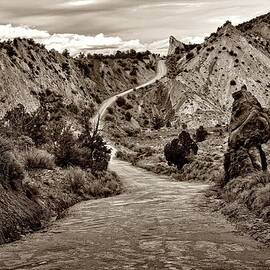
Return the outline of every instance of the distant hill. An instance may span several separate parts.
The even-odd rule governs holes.
[[[81,55],[76,58],[69,57],[68,51],[62,54],[54,50],[48,51],[42,44],[37,44],[32,40],[20,38],[0,43],[0,99],[1,105],[0,116],[2,117],[7,111],[12,109],[20,103],[25,107],[27,111],[33,111],[37,109],[39,105],[39,94],[49,91],[63,98],[66,104],[72,104],[81,108],[87,106],[91,103],[96,107],[106,98],[117,92],[133,87],[140,83],[144,82],[155,75],[156,58],[149,52],[145,53],[136,53],[134,50],[129,53],[124,53],[118,52],[114,57],[97,55],[93,56],[89,55],[87,56]]]

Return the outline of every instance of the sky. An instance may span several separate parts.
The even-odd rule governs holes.
[[[18,37],[34,38],[38,42],[44,43],[48,49],[55,49],[62,52],[66,47],[74,55],[80,52],[110,52],[118,49],[123,50],[133,48],[137,50],[144,50],[148,49],[158,53],[167,51],[169,35],[173,35],[181,41],[198,43],[203,41],[204,37],[213,32],[227,20],[231,20],[234,25],[270,11],[270,0],[163,0],[38,0],[0,0],[0,39],[3,40]]]

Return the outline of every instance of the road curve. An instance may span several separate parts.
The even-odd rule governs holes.
[[[174,182],[167,176],[159,176],[139,168],[133,167],[129,163],[113,158],[110,164],[110,169],[116,171],[123,182],[127,190],[124,194],[114,197],[81,203],[71,208],[68,217],[58,221],[46,231],[29,235],[24,239],[0,247],[0,270],[28,269],[41,270],[140,270],[144,269],[153,270],[208,270],[237,270],[252,269],[257,270],[270,269],[270,250],[259,246],[257,242],[241,234],[220,214],[210,212],[204,203],[202,193],[207,189],[208,185],[198,183]],[[101,116],[105,111],[107,106],[103,106]],[[103,104],[111,104],[112,100]]]
[[[160,60],[158,63],[156,76],[152,79],[145,83],[137,87],[133,88],[132,88],[121,93],[119,93],[109,98],[102,103],[99,109],[97,114],[93,117],[91,121],[94,126],[97,122],[98,118],[102,119],[105,113],[107,108],[110,106],[116,101],[117,97],[124,96],[133,91],[135,90],[133,89],[139,89],[152,84],[166,75],[167,71],[167,66],[166,68],[165,60]]]

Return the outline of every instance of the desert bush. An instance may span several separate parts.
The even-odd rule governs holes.
[[[1,152],[0,159],[0,183],[1,183],[3,187],[8,188],[9,185],[13,188],[15,189],[21,186],[23,178],[24,178],[24,172],[23,167],[18,160],[17,160],[12,151],[13,150],[9,141],[1,137],[0,138],[0,154]]]
[[[139,147],[135,147],[134,149],[135,153],[136,151],[139,155],[147,157],[152,156],[155,152],[155,151],[152,147],[146,146],[143,146]]]
[[[130,112],[128,110],[125,114],[125,118],[128,122],[129,121],[132,119],[132,116]]]
[[[4,128],[3,131],[10,136],[16,137],[24,135],[29,137],[38,145],[55,142],[60,135],[62,131],[64,124],[63,118],[67,113],[66,107],[63,103],[63,97],[60,97],[52,93],[48,88],[45,92],[40,93],[38,97],[41,105],[38,110],[32,113],[31,114],[27,112],[22,104],[18,104],[18,106],[7,112],[1,122],[1,124]]]
[[[137,85],[138,83],[138,82],[137,78],[132,78],[131,81],[131,83]]]
[[[159,115],[155,115],[152,119],[151,121],[152,127],[156,130],[158,130],[162,128],[163,126],[164,128],[165,123],[163,118],[160,116]]]
[[[135,100],[136,99],[136,95],[132,92],[128,94],[127,97],[128,99]]]
[[[193,52],[189,52],[186,56],[186,60],[190,60],[191,59],[194,57],[194,53]]]
[[[83,193],[86,186],[87,176],[86,172],[81,169],[82,168],[76,167],[71,167],[67,170],[66,179],[67,177],[67,181],[70,185],[72,191],[78,194],[79,194]]]
[[[138,153],[132,152],[123,151],[119,150],[121,151],[117,151],[116,156],[118,159],[126,161],[132,164],[132,165],[136,165],[138,160],[138,155],[139,157]]]
[[[123,127],[124,132],[128,135],[126,136],[132,137],[136,137],[138,135],[139,131],[140,130],[129,127]]]
[[[128,102],[126,102],[126,103],[123,107],[124,110],[129,110],[133,108],[133,105]]]
[[[235,80],[231,80],[230,83],[231,86],[235,86],[236,85],[236,81]]]
[[[130,73],[131,76],[136,76],[137,75],[137,71],[134,67],[133,69]]]
[[[77,165],[78,161],[78,151],[77,142],[72,132],[71,131],[70,127],[66,127],[63,131],[62,135],[58,141],[57,140],[57,144],[55,147],[54,151],[56,159],[56,163],[58,166],[65,167],[69,165]]]
[[[222,192],[222,197],[228,202],[237,202],[244,205],[249,209],[255,212],[259,217],[264,219],[265,221],[270,222],[270,199],[269,195],[270,189],[270,180],[269,173],[261,172],[263,173],[257,173],[251,174],[245,177],[238,177],[232,180],[223,187]]]
[[[113,122],[115,120],[114,116],[113,116],[109,114],[107,114],[104,119],[105,121],[109,122]]]
[[[23,135],[19,137],[18,137],[16,141],[16,146],[18,150],[22,151],[26,151],[33,147],[34,147],[35,144],[33,140],[28,136]]]
[[[89,123],[86,123],[84,128],[84,132],[80,135],[79,140],[80,146],[84,151],[88,153],[88,157],[89,161],[85,166],[91,168],[92,172],[102,171],[107,170],[110,159],[111,149],[106,146],[106,143],[103,138],[100,134],[98,128],[99,130],[99,121],[94,129],[93,127],[93,130]]]
[[[63,56],[67,58],[71,57],[70,56],[70,54],[68,50],[66,49],[64,49],[64,51],[62,53]]]
[[[28,198],[30,199],[34,199],[40,194],[39,187],[38,183],[34,180],[28,177],[23,181],[23,190]]]
[[[125,105],[126,103],[126,99],[124,97],[120,96],[116,99],[116,102],[117,106],[121,107]]]
[[[105,141],[98,131],[98,125],[92,130],[91,124],[86,122],[85,125],[84,130],[79,138],[75,138],[69,126],[64,130],[62,135],[60,139],[55,147],[54,151],[56,158],[56,164],[62,167],[66,167],[70,165],[74,166],[78,166],[85,169],[88,168],[93,172],[106,170],[110,159],[110,155],[111,151],[106,145]]]
[[[208,133],[206,129],[202,126],[200,126],[196,131],[196,133],[195,138],[197,142],[201,142],[205,140],[206,140]]]
[[[70,167],[67,171],[66,177],[72,191],[77,194],[82,196],[87,194],[96,198],[103,197],[107,197],[116,194],[120,194],[122,189],[121,183],[118,177],[115,173],[108,171],[102,172],[98,172],[93,175],[90,171],[85,171],[78,167]]]
[[[93,64],[83,57],[75,60],[77,61],[75,62],[78,67],[82,73],[85,78],[91,78],[91,74],[93,66]]]
[[[6,50],[9,57],[11,58],[15,56],[17,56],[17,52],[12,45],[13,44],[6,43],[4,47]]]
[[[64,72],[68,75],[70,75],[71,71],[70,73],[70,67],[68,62],[64,62],[63,64],[62,62],[62,68],[63,72]]]
[[[108,107],[107,110],[109,114],[114,114],[114,109],[112,107]]]
[[[102,172],[98,172],[92,180],[90,184],[89,183],[88,192],[89,194],[96,198],[104,197],[108,197],[113,195],[120,194],[122,190],[122,186],[120,181],[119,178],[116,173],[109,171],[106,171]]]
[[[185,164],[189,163],[193,160],[193,156],[197,154],[198,150],[198,148],[197,144],[193,141],[188,132],[184,130],[179,134],[179,138],[174,139],[170,142],[165,145],[164,150],[164,154],[169,166],[176,165],[178,169],[182,169],[182,168]]]
[[[53,155],[49,153],[45,150],[37,149],[33,148],[35,149],[30,149],[23,154],[25,168],[28,169],[53,169],[55,166],[55,159]]]

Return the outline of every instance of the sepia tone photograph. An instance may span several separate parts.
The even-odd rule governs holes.
[[[270,0],[8,0],[0,0],[0,270],[270,270],[270,133]]]

